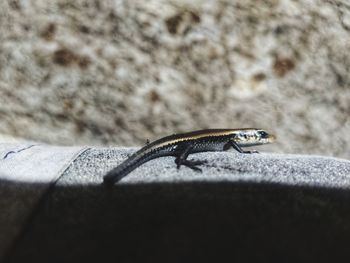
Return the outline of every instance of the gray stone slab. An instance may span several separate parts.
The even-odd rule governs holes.
[[[252,182],[273,183],[285,185],[312,186],[325,187],[350,188],[350,161],[342,159],[318,156],[273,154],[269,153],[249,154],[242,154],[232,151],[230,152],[217,152],[199,153],[194,155],[190,155],[189,159],[207,160],[207,164],[202,165],[203,172],[197,172],[183,166],[178,170],[175,165],[173,157],[166,157],[155,159],[144,164],[122,179],[119,184],[161,183],[194,182]],[[58,183],[62,185],[101,184],[102,180],[102,175],[123,161],[137,149],[135,148],[97,148],[92,149],[80,156],[78,160],[72,164],[69,171],[75,176],[64,176]]]
[[[350,193],[350,161],[316,156],[306,156],[271,154],[266,153],[247,155],[238,154],[234,152],[204,153],[194,155],[189,158],[208,160],[201,174],[184,167],[177,171],[172,157],[160,158],[149,162],[138,168],[119,183],[109,188],[101,185],[103,174],[122,161],[136,149],[128,148],[95,148],[84,152],[66,171],[28,224],[26,230],[8,255],[6,263],[27,260],[38,262],[70,262],[114,259],[120,262],[159,261],[163,262],[200,261],[204,262],[226,259],[259,259],[318,260],[335,260],[349,256],[348,247],[350,240]]]
[[[61,175],[79,154],[84,151],[87,147],[64,147],[43,145],[36,143],[14,143],[12,144],[0,143],[0,260],[14,241],[20,234],[26,222],[42,197],[43,197],[49,188]]]

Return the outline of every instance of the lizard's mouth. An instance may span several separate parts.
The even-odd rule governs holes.
[[[265,138],[267,142],[268,143],[272,143],[276,140],[276,136],[272,134],[270,134],[266,137],[268,138]]]

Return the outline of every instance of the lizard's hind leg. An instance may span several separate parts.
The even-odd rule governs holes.
[[[192,150],[193,150],[194,146],[193,144],[188,144],[181,153],[176,157],[175,162],[177,165],[177,169],[178,169],[182,166],[180,165],[184,165],[194,170],[199,171],[203,171],[198,167],[196,166],[206,163],[206,161],[199,161],[187,160],[188,157]]]

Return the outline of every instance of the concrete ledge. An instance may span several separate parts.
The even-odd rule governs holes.
[[[265,154],[242,155],[234,152],[208,153],[197,154],[189,157],[196,159],[205,159],[209,162],[203,168],[203,173],[197,173],[185,167],[177,170],[171,157],[157,159],[143,165],[112,188],[100,186],[103,174],[126,158],[135,149],[125,148],[94,148],[82,153],[59,179],[54,188],[36,210],[21,236],[8,254],[5,262],[17,262],[25,260],[40,262],[70,262],[114,259],[120,262],[132,262],[148,260],[167,262],[221,260],[227,257],[234,259],[261,259],[262,255],[264,259],[315,260],[340,259],[348,255],[348,245],[350,241],[350,161],[326,157]],[[41,186],[32,183],[33,188]],[[11,186],[15,182],[6,182]]]
[[[241,154],[234,151],[228,152],[215,152],[201,153],[190,155],[189,159],[207,160],[207,164],[201,166],[203,172],[194,171],[184,166],[177,170],[173,157],[165,157],[156,159],[146,163],[135,170],[122,180],[118,184],[130,184],[196,182],[239,182],[272,183],[284,185],[295,185],[302,186],[336,188],[350,188],[350,161],[342,159],[318,156],[273,154],[268,153],[250,154]],[[68,177],[71,179],[61,180],[60,183],[69,185],[92,184],[100,184],[102,181],[102,176],[108,171],[119,164],[137,149],[135,148],[103,148],[101,149],[92,149],[82,155],[70,168],[71,173],[75,175]]]

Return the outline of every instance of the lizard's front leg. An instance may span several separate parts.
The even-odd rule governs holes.
[[[224,149],[225,151],[229,149],[231,147],[238,151],[240,153],[252,154],[253,153],[259,153],[259,152],[254,150],[252,151],[246,151],[241,148],[237,143],[232,140],[228,140],[230,141],[228,142],[224,145]]]

